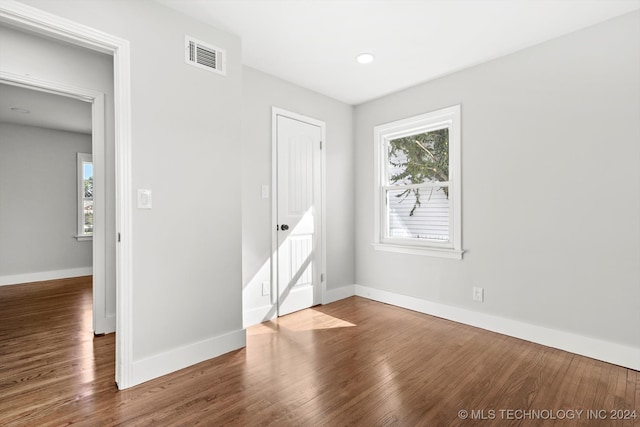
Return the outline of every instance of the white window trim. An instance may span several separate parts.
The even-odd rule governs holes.
[[[83,184],[84,176],[84,172],[83,163],[93,163],[93,159],[92,154],[84,153],[77,153],[77,228],[75,238],[79,241],[84,241],[93,240],[93,234],[88,234],[84,233],[84,225],[83,221],[84,211],[84,182]]]
[[[374,152],[375,172],[374,186],[374,249],[384,251],[456,259],[462,259],[463,252],[462,247],[461,194],[461,146],[460,105],[454,106],[381,125],[374,127]],[[415,239],[389,238],[384,236],[386,220],[386,207],[383,201],[385,194],[387,162],[386,152],[388,141],[410,135],[443,128],[443,124],[447,124],[449,128],[449,165],[450,179],[447,183],[452,193],[449,199],[449,219],[450,241],[443,243],[432,241],[419,241]]]

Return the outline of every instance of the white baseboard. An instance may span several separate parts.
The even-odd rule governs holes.
[[[473,326],[581,355],[636,370],[640,370],[640,348],[623,345],[580,335],[539,326],[501,317],[429,301],[363,286],[355,285],[355,295],[461,323]]]
[[[171,350],[140,360],[132,362],[132,380],[128,387],[137,385],[142,383],[176,371],[201,362],[244,347],[246,346],[246,334],[244,329],[242,329]]]
[[[277,311],[275,305],[268,305],[244,311],[243,314],[243,327],[246,328],[272,319],[276,317]]]
[[[327,290],[325,294],[325,298],[322,304],[327,304],[343,299],[350,297],[355,295],[355,289],[356,285],[349,285],[341,287],[335,289],[331,289]]]
[[[77,268],[30,273],[0,276],[0,286],[19,284],[59,279],[92,275],[93,273],[93,267],[81,267]]]

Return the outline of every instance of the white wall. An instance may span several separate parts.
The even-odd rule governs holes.
[[[24,3],[127,40],[131,49],[132,186],[153,190],[153,208],[149,210],[134,210],[132,228],[133,264],[133,382],[139,382],[243,345],[241,281],[241,171],[234,159],[240,160],[241,54],[239,38],[177,13],[152,1],[63,1],[29,0]],[[184,34],[225,49],[228,54],[226,77],[184,64]]]
[[[356,129],[356,278],[358,285],[485,314],[640,349],[640,40],[639,13],[633,13],[511,55],[358,106],[355,111]],[[456,104],[462,104],[462,203],[464,260],[460,261],[374,251],[373,245],[373,126]],[[472,286],[485,287],[485,303],[472,302]]]
[[[243,92],[243,141],[242,168],[243,212],[242,216],[243,234],[243,290],[245,318],[245,325],[257,323],[274,313],[269,296],[262,297],[262,281],[270,281],[271,221],[272,200],[261,198],[261,185],[271,185],[272,142],[271,123],[273,106],[324,121],[326,125],[326,156],[327,196],[326,205],[327,251],[326,282],[328,290],[354,284],[355,267],[354,262],[354,217],[353,194],[354,154],[352,124],[352,107],[348,105],[292,84],[249,67],[244,67]]]
[[[91,135],[4,123],[0,123],[0,284],[11,284],[11,277],[20,277],[71,270],[82,270],[90,272],[92,267],[92,248],[91,241],[78,242],[74,237],[77,233],[77,179],[76,152],[91,153]]]

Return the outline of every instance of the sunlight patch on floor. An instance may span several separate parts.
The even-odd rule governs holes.
[[[267,321],[262,323],[248,327],[246,331],[247,336],[261,335],[266,334],[274,334],[278,333],[278,325],[273,321]]]
[[[93,330],[92,326],[93,320],[93,312],[91,309],[87,309],[82,312],[83,336],[84,338],[78,344],[80,352],[80,384],[91,384],[95,379],[95,368],[96,370],[94,353]]]
[[[249,327],[247,330],[247,335],[271,334],[279,332],[280,328],[295,332],[328,329],[338,328],[353,327],[357,325],[321,312],[313,309],[307,309],[290,314],[273,320]]]

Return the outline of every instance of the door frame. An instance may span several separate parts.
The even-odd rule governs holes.
[[[115,172],[116,189],[115,200],[116,229],[119,237],[116,243],[116,340],[115,380],[119,389],[124,389],[132,386],[132,370],[133,366],[132,347],[132,319],[132,226],[131,155],[130,52],[129,41],[24,4],[13,0],[1,0],[0,5],[0,21],[46,37],[64,41],[78,46],[112,55],[114,64]]]
[[[276,316],[280,315],[279,311],[277,282],[278,278],[278,245],[277,216],[278,212],[277,151],[277,117],[281,116],[296,120],[320,127],[321,131],[320,168],[320,183],[321,191],[320,198],[321,230],[318,237],[320,241],[320,293],[320,303],[324,304],[326,300],[326,285],[327,281],[326,266],[326,149],[326,126],[325,122],[280,108],[272,106],[272,161],[271,165],[272,175],[271,191],[272,205],[271,224],[272,228],[270,265],[271,269],[270,288],[271,304],[276,306]]]
[[[51,81],[39,79],[29,76],[24,76],[0,70],[0,83],[53,94],[79,100],[91,104],[92,128],[91,132],[92,162],[95,166],[94,173],[96,179],[94,185],[95,192],[94,197],[94,227],[92,240],[93,256],[92,264],[93,276],[92,284],[93,308],[93,330],[95,334],[101,334],[115,332],[115,318],[109,318],[106,309],[106,195],[105,142],[105,97],[104,93]]]

